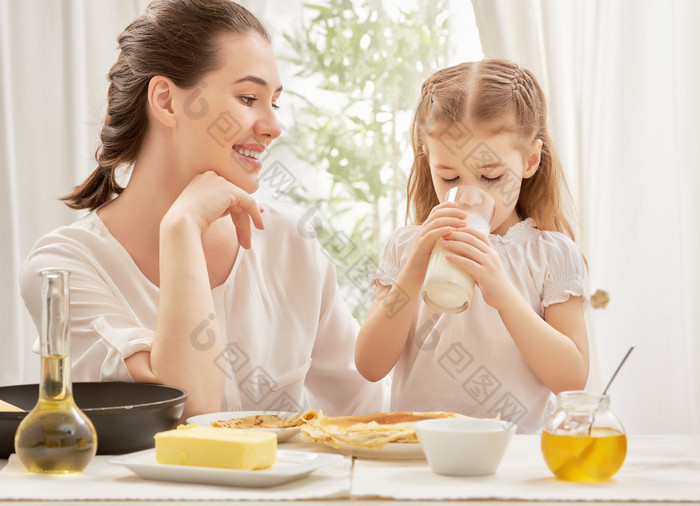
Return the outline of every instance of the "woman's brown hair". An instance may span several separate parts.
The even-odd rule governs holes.
[[[157,75],[168,77],[180,88],[194,87],[205,74],[217,68],[221,63],[217,38],[224,33],[242,34],[255,33],[270,41],[269,34],[259,20],[246,9],[230,0],[155,0],[148,5],[144,14],[133,21],[117,38],[120,55],[108,74],[109,82],[107,112],[100,136],[101,142],[95,154],[98,167],[85,181],[62,199],[73,209],[95,209],[123,191],[117,180],[116,170],[120,167],[133,164],[140,149],[147,130],[147,91],[151,78]]]
[[[543,91],[531,72],[510,61],[492,59],[469,63],[464,63],[437,71],[423,83],[421,94],[412,122],[412,143],[414,159],[408,182],[407,216],[413,215],[413,223],[421,225],[439,201],[433,186],[424,140],[428,130],[439,126],[444,132],[455,126],[458,133],[466,117],[480,125],[490,125],[497,121],[514,125],[516,132],[528,146],[536,139],[542,140],[541,158],[538,170],[532,177],[523,180],[515,210],[521,218],[532,218],[539,229],[562,232],[574,239],[574,234],[561,198],[567,199],[570,205],[570,197],[559,159],[554,149],[547,125],[547,106]]]

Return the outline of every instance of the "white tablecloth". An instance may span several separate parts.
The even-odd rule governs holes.
[[[140,478],[125,467],[108,463],[112,456],[95,456],[84,472],[67,475],[42,475],[27,473],[14,453],[0,473],[0,500],[55,500],[59,501],[96,500],[198,500],[291,500],[349,498],[352,460],[348,457],[339,462],[320,468],[307,477],[269,488],[246,488],[146,480]]]
[[[700,436],[691,436],[686,440],[695,451],[691,456],[677,444],[678,438],[666,436],[629,436],[627,458],[621,470],[608,482],[592,484],[578,484],[555,479],[545,465],[540,452],[538,436],[515,435],[497,473],[492,476],[474,478],[446,477],[433,474],[425,461],[377,461],[357,459],[352,463],[350,459],[319,469],[306,478],[270,488],[252,489],[143,480],[126,468],[109,463],[110,456],[97,456],[83,473],[63,476],[46,476],[27,473],[14,454],[0,473],[0,501],[17,500],[113,500],[136,501],[169,500],[191,501],[212,500],[251,500],[272,501],[283,500],[356,499],[379,498],[403,500],[436,500],[443,499],[486,500],[609,501],[700,501],[700,459],[696,450],[700,447]],[[281,444],[284,449],[323,451],[332,450],[307,443]]]
[[[357,459],[353,468],[352,496],[360,498],[374,497],[400,499],[440,500],[445,499],[484,500],[612,501],[700,501],[700,459],[691,458],[667,436],[632,436],[628,438],[628,453],[623,467],[609,482],[581,484],[555,479],[541,456],[539,436],[515,435],[496,474],[484,477],[448,477],[433,474],[426,462],[388,463]]]

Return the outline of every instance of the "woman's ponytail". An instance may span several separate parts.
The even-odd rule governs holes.
[[[76,187],[73,192],[65,196],[61,197],[68,207],[78,210],[83,209],[88,209],[93,210],[112,199],[116,195],[122,192],[123,188],[116,182],[114,169],[99,166],[82,184]]]

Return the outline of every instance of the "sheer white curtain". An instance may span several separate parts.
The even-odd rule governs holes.
[[[0,384],[13,384],[38,380],[38,359],[27,347],[36,332],[19,296],[18,274],[21,263],[37,238],[55,227],[72,222],[79,216],[57,200],[94,169],[93,153],[97,145],[99,128],[104,115],[107,85],[105,76],[117,56],[116,37],[131,20],[144,10],[146,0],[114,0],[97,2],[90,0],[0,0],[0,229],[2,236],[0,243],[1,300],[0,317],[2,324],[0,363]]]
[[[685,0],[472,0],[485,56],[509,58],[531,68],[543,84],[549,97],[553,132],[579,212],[583,232],[581,244],[590,266],[589,288],[609,291],[610,302],[605,309],[591,309],[589,319],[599,376],[591,382],[591,390],[605,384],[630,344],[637,347],[611,389],[612,406],[630,433],[700,433],[700,296],[696,287],[700,284],[700,231],[696,223],[700,215],[700,173],[694,165],[700,131],[700,103],[697,99],[697,84],[700,80],[700,35],[695,26],[700,16],[700,2]]]

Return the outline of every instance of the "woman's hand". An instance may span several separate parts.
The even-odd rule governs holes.
[[[457,204],[450,202],[445,202],[434,207],[426,220],[420,227],[416,236],[405,270],[411,273],[414,277],[419,278],[421,283],[424,279],[432,250],[436,242],[453,231],[466,226],[466,213],[458,208]]]
[[[447,252],[447,260],[466,271],[474,278],[480,289],[486,303],[498,310],[502,304],[506,304],[510,297],[516,295],[517,291],[504,270],[499,256],[493,247],[485,231],[467,227],[463,227],[452,232],[441,240],[441,245]]]
[[[239,244],[246,249],[250,248],[251,242],[251,219],[256,228],[263,229],[264,225],[261,210],[252,196],[212,171],[208,171],[194,177],[178,197],[167,212],[163,220],[193,219],[202,234],[213,222],[228,214],[231,218],[235,227]]]

